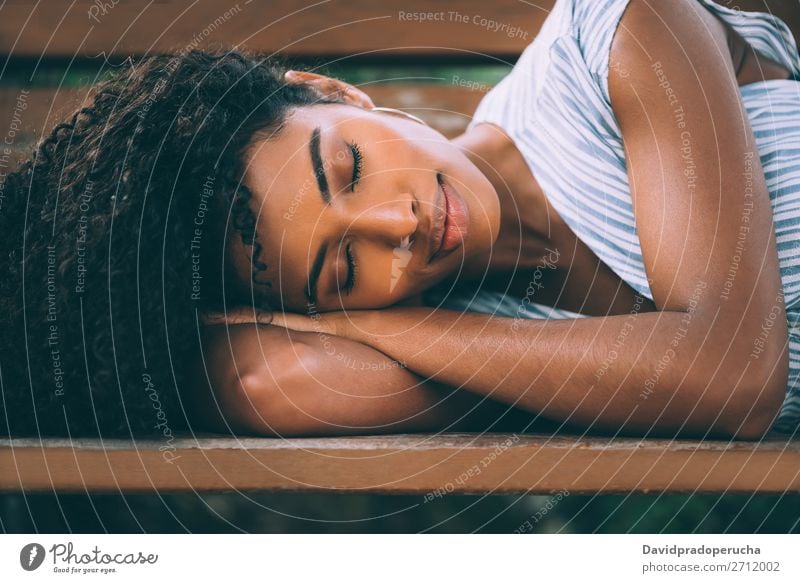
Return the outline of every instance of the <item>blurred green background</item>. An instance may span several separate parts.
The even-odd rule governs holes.
[[[323,494],[259,494],[232,493],[213,495],[60,495],[0,495],[0,526],[5,533],[184,533],[418,533],[513,533],[517,531],[539,533],[800,533],[800,495],[621,495],[515,496],[467,496],[449,495],[426,503],[423,495],[405,496]]]

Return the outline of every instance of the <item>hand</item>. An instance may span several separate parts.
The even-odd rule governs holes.
[[[271,323],[273,318],[273,312],[266,311],[252,307],[240,306],[221,312],[206,312],[201,315],[201,321],[207,325],[234,325],[247,324],[251,323],[255,325],[261,324],[266,325]]]
[[[314,332],[331,334],[328,318],[323,319],[319,313],[312,316],[301,314],[282,312],[276,312],[270,324],[296,331],[303,332]]]
[[[320,334],[343,337],[355,340],[363,341],[361,332],[363,331],[359,323],[363,323],[365,316],[373,312],[366,311],[337,311],[321,313],[316,313],[309,315],[281,312],[275,312],[270,324],[301,332],[314,332]]]
[[[346,103],[365,109],[373,109],[375,106],[370,97],[365,93],[356,87],[348,83],[341,80],[306,71],[300,71],[288,70],[284,76],[285,80],[289,83],[306,84],[312,87],[322,96],[343,101]]]

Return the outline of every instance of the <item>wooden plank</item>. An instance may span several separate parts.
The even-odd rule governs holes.
[[[485,84],[457,78],[449,84],[396,83],[367,84],[362,87],[378,105],[403,109],[416,114],[445,134],[455,134],[463,130],[474,112],[480,100],[491,87]],[[43,132],[70,115],[86,100],[88,88],[74,88],[58,90],[54,88],[35,88],[28,90],[24,97],[25,109],[20,112],[21,129],[17,131],[16,139],[30,143]],[[0,87],[0,132],[10,126],[21,92],[19,87]],[[465,82],[474,83],[469,88],[458,84]]]
[[[27,155],[42,134],[47,133],[58,123],[69,117],[86,100],[88,88],[73,88],[58,90],[54,88],[35,88],[24,91],[15,87],[2,87],[0,91],[0,143],[11,150],[11,159],[15,162]],[[440,84],[401,83],[371,84],[364,87],[378,105],[403,109],[417,115],[448,137],[453,137],[464,131],[479,102],[489,87],[477,82],[467,87],[458,84],[465,80],[456,78],[450,85]],[[24,108],[20,107],[20,99],[24,104]]]
[[[200,48],[215,44],[240,45],[267,53],[279,52],[288,55],[354,55],[378,51],[379,55],[430,54],[451,56],[516,55],[531,42],[553,4],[553,0],[502,0],[489,3],[482,0],[461,0],[456,6],[443,4],[434,0],[268,0],[159,0],[78,0],[71,2],[45,0],[41,2],[5,2],[0,13],[0,52],[18,57],[123,55],[171,52],[185,47]]]
[[[464,79],[451,80],[451,85],[399,84],[376,84],[363,87],[377,105],[402,109],[420,117],[433,127],[448,137],[454,137],[465,130],[481,99],[490,88],[488,85],[475,82],[469,89],[457,84]]]
[[[213,45],[241,45],[261,52],[308,56],[372,54],[377,57],[423,54],[453,57],[508,56],[518,55],[532,40],[554,4],[554,0],[462,0],[456,5],[445,5],[435,0],[261,0],[79,0],[73,2],[44,0],[39,2],[3,2],[0,11],[0,52],[17,57],[121,56],[175,51],[187,47],[203,48]],[[722,4],[737,10],[757,10],[771,12],[787,22],[797,38],[800,31],[800,5],[784,0],[717,0]]]
[[[37,2],[4,2],[0,14],[0,52],[17,57],[125,56],[135,54],[174,52],[185,47],[207,47],[211,45],[241,45],[261,52],[303,56],[354,55],[373,54],[378,57],[421,54],[455,57],[506,56],[518,55],[533,39],[554,4],[554,0],[461,0],[457,5],[445,5],[435,0],[267,0],[126,0],[77,0],[73,2],[44,0]],[[737,10],[759,10],[773,13],[790,25],[797,39],[800,32],[800,7],[796,1],[776,0],[717,0],[722,4]]]
[[[0,491],[117,492],[174,492],[248,490],[395,493],[416,493],[429,497],[451,492],[477,494],[520,493],[552,493],[563,489],[572,493],[673,492],[800,492],[800,441],[788,441],[778,437],[760,442],[695,441],[622,438],[497,434],[458,434],[424,435],[369,437],[291,439],[202,437],[174,439],[171,443],[48,439],[0,440]]]

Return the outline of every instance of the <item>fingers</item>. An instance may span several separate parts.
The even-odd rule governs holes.
[[[212,312],[201,313],[200,318],[201,322],[206,325],[217,325],[225,323],[225,318],[224,313]]]
[[[325,76],[307,72],[301,72],[290,70],[284,74],[285,79],[290,83],[304,83],[312,87],[319,92],[322,96],[346,102],[346,103],[367,109],[373,109],[375,106],[371,99],[367,94],[353,86],[343,81]]]
[[[287,324],[286,319],[283,313],[276,313],[272,320],[270,324],[274,326],[285,328],[290,328]]]
[[[271,325],[277,326],[300,332],[330,333],[328,322],[328,318],[324,318],[317,314],[312,317],[306,315],[281,312],[275,312],[272,320]]]
[[[296,314],[289,314],[282,312],[276,312],[271,322],[271,325],[277,326],[301,332],[313,331],[313,320],[309,317]]]
[[[201,315],[201,321],[207,325],[222,325],[261,324],[265,325],[271,323],[274,313],[250,307],[238,307],[222,312],[206,312]]]
[[[342,88],[346,97],[346,101],[365,109],[373,109],[375,106],[370,97],[365,93],[356,89],[348,85]]]

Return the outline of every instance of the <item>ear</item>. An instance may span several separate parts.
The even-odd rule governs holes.
[[[366,109],[373,109],[375,105],[367,94],[354,86],[346,82],[326,76],[310,72],[289,70],[285,74],[284,78],[288,83],[305,84],[310,85],[323,95],[327,97],[340,99],[346,103]]]

